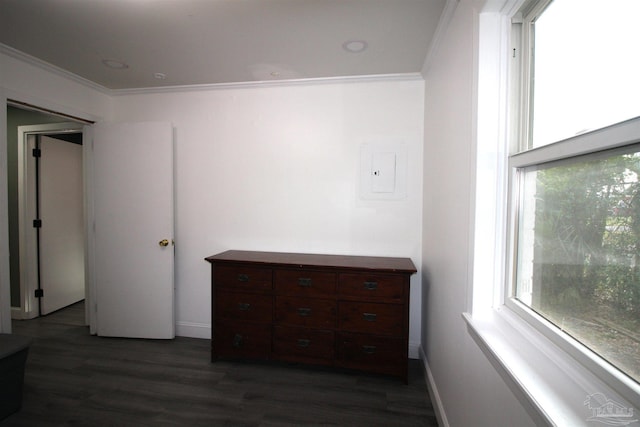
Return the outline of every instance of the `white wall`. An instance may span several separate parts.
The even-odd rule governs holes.
[[[469,335],[461,314],[471,309],[471,298],[475,165],[477,52],[478,10],[473,0],[460,0],[431,65],[425,72],[425,121],[423,227],[423,317],[422,339],[435,398],[445,425],[458,426],[522,426],[535,425],[530,417]]]
[[[178,335],[210,337],[210,265],[204,261],[204,257],[229,249],[410,257],[419,269],[421,254],[421,177],[423,101],[423,81],[329,83],[267,87],[236,88],[168,93],[120,95],[114,98],[114,121],[166,120],[174,124],[176,131],[176,314]],[[361,144],[369,141],[403,142],[409,151],[407,199],[396,201],[365,201],[358,198],[359,151]],[[410,353],[417,358],[420,339],[420,317],[421,285],[418,273],[412,277],[410,333]]]

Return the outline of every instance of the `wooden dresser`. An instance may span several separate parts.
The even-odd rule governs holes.
[[[212,266],[212,361],[221,358],[265,359],[341,367],[397,376],[407,381],[410,276],[417,271],[410,258],[398,258],[239,251],[232,250],[205,258]]]

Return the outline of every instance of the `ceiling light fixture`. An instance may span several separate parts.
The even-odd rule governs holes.
[[[120,69],[120,70],[129,68],[129,65],[121,61],[116,60],[112,59],[104,59],[103,61],[102,59],[102,64],[109,68],[114,69]]]
[[[352,53],[358,53],[362,52],[367,49],[368,45],[367,41],[361,40],[350,40],[343,43],[342,46],[345,51]]]

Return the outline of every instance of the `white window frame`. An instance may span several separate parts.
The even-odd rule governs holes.
[[[522,117],[529,117],[530,98],[528,89],[529,69],[528,57],[521,53],[529,48],[528,33],[522,29],[529,25],[531,14],[544,10],[548,2],[537,0],[504,0],[499,8],[479,14],[478,31],[478,69],[476,189],[474,226],[472,230],[474,242],[470,313],[463,313],[470,334],[513,391],[536,425],[586,425],[584,401],[593,393],[601,393],[612,400],[640,412],[640,386],[635,382],[512,297],[514,268],[511,255],[515,242],[516,207],[511,202],[510,194],[517,188],[515,181],[517,168],[626,145],[638,140],[640,133],[640,119],[631,120],[554,144],[524,151],[511,157],[507,153],[517,151],[519,141],[528,140],[529,130],[527,126],[520,126]]]
[[[521,32],[520,37],[514,36],[515,41],[520,44],[520,55],[513,59],[521,61],[517,67],[520,77],[516,77],[514,84],[519,86],[521,115],[512,126],[520,129],[518,141],[511,145],[519,146],[508,159],[509,167],[510,219],[509,223],[510,249],[505,295],[505,305],[524,319],[557,345],[606,381],[616,385],[625,396],[632,397],[637,385],[633,386],[634,382],[577,341],[565,333],[558,332],[558,328],[515,299],[515,272],[517,240],[518,209],[519,194],[518,170],[528,167],[550,162],[625,146],[640,142],[640,117],[540,147],[530,148],[532,93],[530,88],[531,74],[531,62],[529,52],[533,51],[533,23],[552,1],[541,0],[533,3],[520,23],[514,23],[514,29]]]

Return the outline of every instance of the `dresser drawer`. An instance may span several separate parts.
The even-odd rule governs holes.
[[[396,304],[368,303],[341,301],[339,304],[339,328],[346,331],[368,333],[382,335],[402,335],[404,331],[403,324],[403,306]]]
[[[220,318],[238,320],[260,322],[271,323],[273,316],[273,308],[272,297],[269,295],[256,294],[237,292],[217,291],[215,298],[215,315]]]
[[[406,374],[407,356],[406,342],[401,338],[373,336],[357,334],[343,333],[338,334],[338,359],[340,364],[345,367],[355,369],[364,369],[381,373],[394,374]]]
[[[336,288],[336,273],[314,271],[298,270],[284,270],[276,269],[274,272],[274,286],[276,291],[280,294],[290,294],[302,296],[330,296],[335,294]]]
[[[268,268],[264,268],[238,265],[236,266],[222,265],[216,265],[213,270],[214,284],[217,287],[252,290],[272,290],[272,270]]]
[[[405,278],[400,275],[390,275],[371,273],[341,273],[338,279],[338,291],[340,295],[358,297],[388,299],[400,301],[404,295],[404,288]]]
[[[324,328],[333,329],[336,325],[336,301],[331,299],[299,298],[295,297],[277,296],[276,300],[275,319],[277,323],[315,328]]]
[[[212,343],[212,355],[217,356],[226,357],[269,358],[271,351],[272,338],[271,329],[271,324],[261,324],[219,320],[215,325]]]
[[[335,358],[335,335],[333,331],[322,330],[294,327],[278,326],[274,326],[274,352],[279,360],[289,360],[296,361],[314,359],[324,359],[331,360]]]

